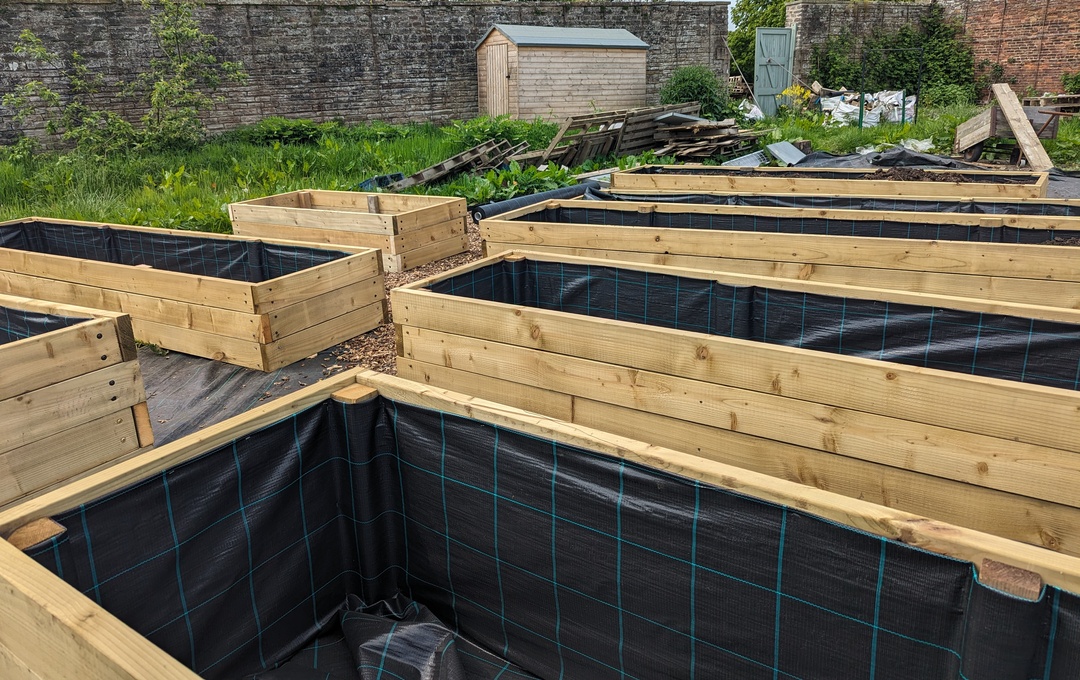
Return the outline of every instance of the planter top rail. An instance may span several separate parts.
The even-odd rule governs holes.
[[[398,234],[466,216],[467,206],[464,198],[407,194],[313,190],[300,190],[230,204],[230,212],[234,220],[256,220],[265,215],[273,215],[275,221],[290,220],[294,226],[302,227],[351,230],[374,233]]]

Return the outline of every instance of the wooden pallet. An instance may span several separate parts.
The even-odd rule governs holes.
[[[380,248],[384,272],[398,273],[468,250],[465,232],[467,211],[466,200],[459,198],[400,194],[303,190],[230,204],[229,211],[234,233],[240,235],[310,242],[326,245]]]
[[[1032,302],[1080,310],[1080,265],[1073,248],[1059,246],[734,231],[624,225],[640,223],[641,212],[653,217],[655,225],[663,225],[669,213],[759,216],[789,220],[796,230],[805,219],[829,218],[876,225],[883,221],[959,224],[990,230],[1002,227],[1054,229],[1061,234],[1077,233],[1080,218],[1069,217],[932,213],[890,213],[873,211],[672,204],[626,201],[603,203],[560,199],[512,211],[481,221],[479,229],[489,255],[516,249],[539,250],[562,255],[595,257],[861,286],[882,287],[927,293],[1025,303]],[[612,224],[584,223],[530,219],[530,215],[561,207],[610,211]],[[617,217],[621,211],[629,214],[625,221]]]
[[[70,228],[75,239],[86,229],[129,231],[191,242],[193,246],[206,238],[250,244],[261,242],[304,253],[312,248],[338,251],[341,256],[324,264],[258,282],[190,274],[179,271],[62,256],[12,248],[0,248],[0,292],[130,314],[136,338],[160,347],[265,371],[279,368],[376,327],[385,320],[385,294],[379,252],[375,249],[250,238],[226,235],[30,217],[0,224],[0,230],[49,224]]]
[[[527,144],[514,146],[505,140],[491,139],[437,164],[433,165],[388,186],[389,191],[399,191],[406,188],[425,184],[445,178],[451,175],[479,167],[485,169],[496,167],[504,162],[513,155],[527,148]]]
[[[972,562],[982,582],[1020,595],[1007,584],[992,580],[993,562],[1034,573],[1036,581],[1080,593],[1080,562],[1077,558],[771,476],[760,474],[716,458],[676,451],[582,425],[583,421],[605,421],[618,414],[583,398],[552,398],[505,381],[503,386],[516,389],[500,394],[498,403],[460,393],[472,388],[471,374],[462,371],[454,392],[390,376],[355,370],[341,374],[188,437],[140,455],[108,471],[98,473],[0,514],[0,534],[12,541],[0,540],[0,606],[8,625],[0,626],[0,666],[12,678],[93,678],[97,680],[198,680],[198,676],[83,594],[72,589],[15,546],[27,547],[53,534],[47,518],[93,502],[128,485],[160,477],[169,470],[313,406],[333,400],[335,408],[378,396],[541,438],[678,475],[786,507],[934,553]],[[567,405],[568,418],[561,419],[525,412],[504,403],[528,401],[534,395],[553,409]],[[708,452],[724,446],[728,453],[754,452],[743,444],[720,439],[702,441]],[[652,436],[653,419],[641,416],[635,427],[640,435]],[[586,408],[592,415],[572,415],[569,409],[574,403]],[[427,382],[438,382],[447,378],[433,375]]]
[[[448,388],[456,385],[527,407],[621,434],[644,430],[652,443],[811,485],[1076,556],[1080,554],[1080,499],[1074,491],[1080,480],[1080,441],[1073,434],[1080,425],[1080,392],[1035,385],[602,318],[564,311],[431,292],[431,284],[463,273],[462,268],[393,290],[391,295],[400,339],[398,375]],[[1080,312],[893,291],[537,254],[522,251],[467,265],[473,271],[506,259],[544,260],[580,266],[608,267],[792,292],[1035,318],[1080,321]]]
[[[154,443],[131,322],[129,315],[0,294],[0,310],[5,318],[23,314],[50,321],[55,328],[0,345],[0,471],[0,508]]]

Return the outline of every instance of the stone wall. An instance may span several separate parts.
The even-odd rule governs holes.
[[[225,88],[226,103],[206,118],[210,129],[224,129],[273,115],[353,122],[375,120],[394,122],[429,120],[437,122],[476,116],[478,111],[475,45],[493,22],[627,29],[651,45],[647,61],[649,102],[655,102],[663,82],[678,65],[708,64],[722,77],[727,76],[727,2],[678,2],[627,0],[536,0],[496,1],[442,0],[207,0],[201,14],[204,28],[218,36],[220,57],[243,62],[250,77],[246,84]],[[17,83],[36,78],[60,86],[51,72],[12,53],[11,47],[21,30],[31,28],[55,52],[79,51],[112,84],[125,80],[152,56],[147,13],[134,0],[39,0],[32,2],[6,0],[0,7],[0,93],[10,91]],[[12,138],[18,128],[9,110],[0,107],[0,141]],[[115,96],[115,88],[103,94],[112,107],[130,118],[138,113]],[[34,122],[26,126],[32,134],[41,126]]]
[[[929,8],[932,0],[913,0],[909,2],[887,2],[840,0],[797,0],[786,5],[786,26],[797,25],[794,74],[805,81],[812,67],[811,57],[814,46],[824,44],[829,37],[849,31],[857,38],[867,37],[874,31],[895,31],[908,24],[917,23]],[[859,83],[822,83],[828,87],[857,87]]]
[[[941,0],[941,4],[952,14],[963,21],[967,34],[973,39],[976,65],[985,60],[1003,65],[1007,79],[1015,79],[1014,89],[1019,95],[1030,88],[1040,92],[1060,92],[1062,73],[1080,71],[1080,7],[1075,0]]]

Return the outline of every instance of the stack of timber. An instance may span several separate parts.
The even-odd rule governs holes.
[[[971,161],[977,159],[981,151],[981,144],[993,137],[1011,137],[1016,140],[1020,153],[1027,161],[1029,167],[1039,172],[1054,168],[1052,163],[1039,138],[1052,138],[1056,135],[1059,112],[1024,109],[1009,85],[1000,83],[992,85],[992,91],[996,105],[957,127],[954,151],[965,154]]]
[[[439,180],[467,171],[483,172],[498,167],[527,148],[527,142],[514,145],[505,140],[492,139],[398,181],[389,184],[388,188],[393,191],[399,191],[406,188],[422,185]]]
[[[1059,111],[1071,113],[1080,113],[1080,94],[1058,94],[1056,95],[1045,95],[1034,97],[1025,97],[1022,101],[1024,107],[1037,107],[1044,108],[1052,107]]]
[[[480,221],[480,228],[487,255],[520,249],[570,256],[582,256],[817,281],[827,283],[890,288],[936,294],[1080,308],[1080,263],[1073,248],[1038,244],[1054,235],[1061,237],[1080,233],[1080,218],[1068,216],[994,215],[743,206],[559,200],[530,206]]]
[[[0,295],[0,506],[8,505],[154,443],[130,317],[126,315],[5,295]]]
[[[720,121],[698,121],[663,127],[656,130],[655,135],[657,155],[670,155],[680,159],[691,159],[700,160],[716,157],[731,157],[754,150],[758,145],[757,139],[764,133],[751,131],[740,131],[733,118]]]
[[[667,166],[655,165],[637,167],[611,174],[612,190],[658,190],[669,192],[792,193],[803,194],[807,193],[861,195],[1038,198],[1045,198],[1049,177],[1047,172],[996,172],[961,170],[917,170],[922,177],[940,176],[942,180],[924,181],[888,180],[887,175],[907,169],[808,168],[783,167],[742,168],[687,164]]]
[[[229,209],[234,233],[246,236],[292,240],[324,244],[377,248],[381,250],[384,271],[398,273],[466,251],[468,246],[465,230],[467,210],[466,201],[460,198],[399,194],[303,190],[230,204]]]
[[[387,310],[379,250],[338,246],[332,249],[294,241],[259,240],[237,236],[82,222],[33,217],[0,223],[0,292],[130,314],[136,339],[159,347],[265,371],[277,369],[383,324]]]
[[[399,337],[398,375],[625,436],[645,432],[650,443],[1075,556],[1080,555],[1080,439],[1080,396],[1074,383],[1078,360],[1073,338],[1080,332],[1079,311],[975,300],[575,258],[555,258],[524,252],[482,261],[391,291]],[[908,356],[904,331],[893,329],[886,349],[883,330],[898,323],[925,329],[930,308],[943,320],[993,318],[1027,338],[1032,355],[1046,359],[1027,374],[989,367],[1012,356],[1005,342],[984,356],[993,343],[979,345],[980,376],[959,361],[953,344],[920,335],[918,351]],[[797,305],[858,313],[859,322],[825,331],[819,320],[796,310]],[[851,355],[877,338],[883,350]],[[974,329],[954,344],[978,343]],[[715,310],[707,325],[702,305]],[[1011,378],[984,377],[987,371]],[[749,314],[749,326],[736,322]]]
[[[197,680],[200,677],[177,658],[188,658],[189,635],[156,632],[153,616],[131,617],[131,612],[115,608],[147,594],[140,604],[164,617],[176,610],[176,589],[120,572],[108,587],[119,596],[96,601],[92,592],[72,587],[78,575],[68,570],[62,580],[49,565],[53,545],[68,555],[63,524],[83,507],[113,509],[124,503],[115,493],[141,484],[159,483],[173,471],[225,456],[232,458],[232,443],[263,443],[272,437],[272,425],[324,404],[328,412],[356,411],[366,404],[373,409],[393,409],[395,424],[400,416],[423,425],[421,418],[429,412],[476,433],[478,443],[494,432],[554,444],[552,447],[589,463],[589,470],[625,465],[627,476],[640,486],[701,490],[693,493],[688,508],[683,494],[656,498],[645,509],[668,516],[673,509],[695,513],[695,500],[721,494],[731,523],[721,531],[710,530],[708,544],[716,547],[698,552],[694,573],[718,574],[730,556],[774,545],[776,520],[747,529],[749,504],[783,516],[790,538],[805,537],[783,556],[787,599],[793,583],[805,584],[806,574],[827,575],[820,553],[831,551],[836,577],[846,588],[859,584],[873,611],[875,591],[885,610],[916,611],[933,621],[949,621],[942,635],[951,639],[963,638],[953,630],[965,629],[970,607],[942,609],[940,598],[929,596],[940,588],[967,599],[969,593],[992,615],[1007,606],[1006,636],[1025,641],[1007,648],[1022,663],[1042,649],[1041,660],[1050,656],[1038,643],[1061,617],[1054,667],[1065,669],[1063,676],[1046,664],[1046,677],[1067,677],[1077,644],[1066,623],[1075,620],[1076,593],[1080,593],[1080,559],[933,519],[527,411],[375,373],[346,372],[205,431],[140,455],[112,469],[0,513],[0,611],[5,612],[5,626],[0,626],[0,668],[8,669],[8,677],[27,679],[93,677],[101,680]],[[914,667],[939,671],[933,677],[945,677],[963,662],[965,654],[979,656],[965,647],[930,647],[890,630],[872,637],[865,621],[847,616],[835,626],[801,628],[786,644],[812,645],[814,657],[830,665],[837,658],[848,658],[851,648],[883,650],[905,670]],[[283,533],[274,524],[222,522],[219,559],[185,561],[184,581],[189,583],[235,582],[235,575],[250,571],[248,545],[276,547]],[[725,650],[723,655],[706,655],[701,675],[724,676],[711,665],[745,660],[747,628],[737,615],[720,609],[731,604],[720,598],[699,613],[696,633],[703,646]],[[609,649],[623,639],[597,633],[595,607],[591,619],[580,615],[579,602],[622,600],[613,579],[562,582],[565,592],[590,592],[590,598],[564,598],[563,626],[596,634],[596,648]],[[148,534],[143,523],[98,534],[118,559],[134,564],[152,563],[155,551],[166,550],[157,561],[172,569],[172,541]],[[612,553],[611,542],[602,532],[581,531],[559,544],[559,554],[606,566],[611,560],[596,557]],[[680,637],[690,637],[685,597],[653,597],[636,616],[667,622]],[[235,655],[287,659],[291,652],[258,634],[258,614],[239,620],[245,628],[256,630]],[[492,626],[524,615],[553,617],[510,608],[492,620],[489,607],[462,607],[462,628]],[[294,607],[297,578],[260,594],[263,615]],[[551,665],[551,645],[538,645],[528,629],[507,627],[516,649],[524,639],[532,665]],[[192,634],[209,645],[222,637],[206,624],[208,608],[193,607],[190,619],[179,615],[181,630],[193,625]],[[520,557],[507,551],[498,563],[502,565],[508,601],[519,602],[532,581],[504,575],[517,572],[505,566]],[[644,555],[655,566],[658,556],[636,548],[624,552],[625,579],[655,574],[655,568],[637,567]],[[490,579],[463,578],[454,582],[458,603],[483,597]],[[281,615],[279,638],[307,644],[303,628],[311,620]],[[468,501],[499,494],[450,493],[449,518],[473,517]],[[850,559],[852,548],[880,538],[880,558],[868,565]],[[624,507],[619,483],[611,485],[609,474],[578,493],[619,494],[614,507]],[[180,512],[192,512],[191,485],[175,491]],[[525,503],[513,497],[502,501],[509,517],[525,516]],[[770,627],[773,601],[780,602],[782,594],[763,587]],[[535,515],[548,526],[526,525],[545,537],[555,526],[549,516]],[[450,561],[416,560],[422,574]],[[626,628],[636,649],[643,623]],[[807,607],[800,600],[784,599],[785,608]],[[911,677],[885,668],[881,678]],[[603,674],[608,669],[597,666],[579,677]],[[358,494],[380,490],[367,483],[358,487]],[[273,519],[301,521],[295,511]],[[626,504],[626,516],[640,516],[641,510]],[[521,566],[538,571],[542,566],[528,561]],[[639,434],[649,433],[646,421],[638,426]],[[747,582],[733,581],[732,589],[745,588]],[[995,623],[976,618],[970,626]],[[342,439],[340,436],[326,437],[330,446]],[[268,461],[282,454],[266,450]],[[506,487],[513,488],[516,476],[510,475]],[[669,526],[674,534],[687,526]]]

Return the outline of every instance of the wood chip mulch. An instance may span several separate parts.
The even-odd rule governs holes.
[[[341,371],[357,367],[364,367],[392,375],[396,374],[396,341],[391,309],[391,321],[369,332],[342,343],[327,350],[338,362],[337,369]],[[482,243],[477,224],[469,217],[466,225],[469,247],[467,252],[421,266],[405,272],[386,274],[387,301],[389,306],[389,293],[391,289],[440,273],[482,258]]]

